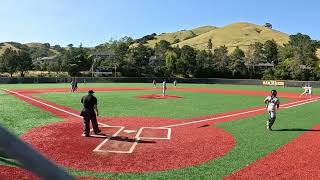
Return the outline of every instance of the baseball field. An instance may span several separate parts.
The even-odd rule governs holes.
[[[70,92],[70,84],[32,84],[0,85],[0,123],[44,155],[62,167],[70,174],[80,179],[202,179],[320,179],[320,158],[319,154],[320,144],[320,114],[319,107],[320,89],[314,89],[314,98],[298,97],[303,88],[292,88],[257,86],[206,84],[180,84],[176,87],[168,83],[167,97],[161,97],[162,88],[160,83],[155,89],[152,84],[99,83],[91,84],[84,84],[80,83],[78,91],[74,93]],[[91,89],[95,91],[100,112],[98,119],[99,126],[103,134],[89,137],[83,137],[83,120],[79,115],[82,108],[80,100]],[[37,177],[22,169],[20,163],[0,154],[0,179],[37,179]],[[271,89],[276,89],[281,103],[272,132],[266,129],[266,122],[268,116],[263,100],[270,95]]]

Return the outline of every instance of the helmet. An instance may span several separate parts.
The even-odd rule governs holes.
[[[272,90],[271,93],[271,95],[275,97],[276,95],[277,97],[277,91],[276,90]]]

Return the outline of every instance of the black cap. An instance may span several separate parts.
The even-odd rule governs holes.
[[[89,90],[88,93],[91,94],[96,93],[92,90]]]

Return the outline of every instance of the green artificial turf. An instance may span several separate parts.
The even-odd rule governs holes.
[[[217,84],[180,84],[178,81],[178,87],[182,87],[203,88],[207,88],[230,89],[234,89],[236,90],[240,89],[245,90],[254,90],[269,91],[273,89],[275,89],[279,91],[280,92],[287,92],[302,93],[303,89],[299,87],[288,87],[284,88],[280,86],[275,87],[273,86],[269,86],[247,85],[239,85]],[[70,88],[70,84],[68,83],[53,83],[47,84],[42,84],[0,84],[0,88],[13,89],[21,89],[50,88]],[[83,88],[82,87],[86,88],[107,87],[141,87],[139,88],[147,87],[153,87],[153,83],[80,83],[78,84],[79,88]],[[315,94],[320,94],[320,88],[313,88],[314,95]],[[173,87],[172,83],[168,83],[168,88]],[[160,82],[157,87],[162,87]]]
[[[317,118],[320,114],[319,109],[320,102],[316,102],[311,104],[295,107],[279,111],[277,120],[274,126],[274,131],[270,132],[266,130],[266,114],[234,121],[218,124],[217,126],[226,130],[235,137],[237,142],[236,147],[224,156],[204,164],[178,170],[172,170],[160,172],[146,173],[100,173],[67,169],[67,171],[76,176],[92,176],[104,178],[125,179],[219,179],[241,169],[246,166],[272,152],[296,138],[307,130],[319,123]],[[142,94],[150,94],[154,91],[116,91],[114,92],[99,92],[95,95],[99,98],[99,104],[102,115],[111,116],[133,115],[146,116],[154,116],[178,118],[194,117],[208,113],[225,112],[235,109],[242,109],[246,107],[254,107],[261,104],[263,97],[253,97],[249,96],[213,94],[207,93],[185,92],[173,91],[175,95],[185,96],[185,99],[169,100],[151,100],[135,99],[134,96]],[[21,135],[32,128],[62,120],[47,112],[0,91],[0,103],[2,108],[0,108],[0,123],[16,134]],[[37,96],[64,104],[77,109],[81,109],[80,97],[86,93],[67,93],[61,96],[62,93],[49,93],[47,94],[38,94]],[[232,89],[269,90],[271,87],[250,86],[216,85],[189,85],[182,85],[188,87],[198,87]],[[14,89],[19,88],[46,88],[69,87],[64,84],[55,84],[47,85],[39,84],[35,86],[31,85],[18,85],[6,86],[6,88]],[[88,84],[92,87],[147,87],[152,85],[146,84]],[[2,156],[0,159],[0,164],[13,165],[19,165],[14,162],[6,159]],[[295,92],[300,92],[301,88],[281,88],[280,91]],[[146,106],[141,110],[139,106]],[[282,132],[281,129],[290,129]],[[176,111],[172,112],[172,106]]]
[[[62,121],[62,119],[56,117],[50,113],[43,110],[37,107],[31,105],[21,100],[2,91],[0,91],[0,125],[8,129],[13,133],[18,136],[19,136],[26,132],[32,128],[48,124],[55,122]],[[0,164],[14,165],[18,164],[11,160],[12,159],[8,159],[5,155],[0,153]],[[41,132],[40,133],[41,136]]]
[[[237,110],[242,109],[246,109],[250,107],[255,107],[263,105],[264,97],[254,96],[232,95],[225,95],[212,93],[198,92],[172,91],[168,91],[168,94],[185,97],[180,99],[144,99],[136,98],[136,96],[148,94],[153,94],[160,93],[160,91],[113,91],[111,92],[96,92],[95,95],[98,99],[98,104],[101,116],[141,116],[158,117],[179,119],[196,117]],[[82,109],[80,101],[81,97],[87,93],[67,93],[57,93],[35,94],[36,97],[80,110]]]

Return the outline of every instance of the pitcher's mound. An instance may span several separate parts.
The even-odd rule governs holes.
[[[161,94],[149,94],[145,95],[137,96],[137,98],[150,99],[179,99],[184,97],[173,95],[168,95],[164,96]]]

